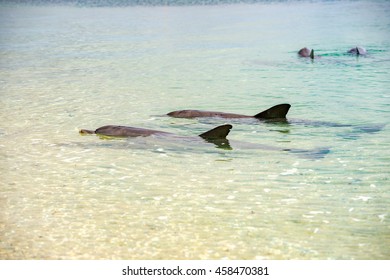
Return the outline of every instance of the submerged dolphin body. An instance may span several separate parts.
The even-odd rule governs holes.
[[[179,136],[175,134],[169,132],[133,127],[112,125],[108,125],[100,127],[93,131],[94,130],[81,129],[79,132],[81,135],[94,134],[105,137],[146,137],[154,135],[164,137],[192,138],[194,137],[187,137]],[[221,125],[199,135],[197,135],[207,142],[215,144],[218,148],[230,148],[228,140],[226,138],[233,126],[227,123],[226,125]]]
[[[192,118],[211,117],[215,117],[231,119],[244,118],[254,118],[262,120],[273,119],[285,119],[288,112],[291,106],[290,104],[279,104],[272,107],[253,116],[237,114],[211,111],[191,110],[184,110],[174,111],[167,114],[169,116],[177,118]]]
[[[355,124],[347,124],[324,121],[305,120],[301,119],[288,119],[283,123],[287,125],[292,125],[316,127],[339,128],[343,128],[347,129],[336,134],[340,137],[349,140],[354,140],[359,139],[362,135],[367,134],[372,134],[380,132],[386,125],[382,123],[377,123],[361,125]]]

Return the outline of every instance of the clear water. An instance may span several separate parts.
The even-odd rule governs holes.
[[[385,1],[267,1],[253,4],[170,6],[129,6],[123,7],[82,5],[78,4],[57,5],[1,4],[0,9],[0,223],[0,258],[5,259],[390,259],[390,127],[388,123],[390,115],[390,3]],[[225,122],[234,125],[230,135],[232,150],[221,149],[202,141],[148,138],[106,140],[93,136],[84,137],[77,134],[80,128],[94,129],[107,124],[127,125],[167,131],[184,136],[195,136]],[[215,119],[194,120],[169,118],[163,114],[180,109],[204,109],[246,114],[255,114],[273,105],[286,102],[292,104],[289,114],[290,124],[281,124]],[[266,145],[282,149],[306,149],[328,148],[330,153],[317,156],[253,147]],[[298,58],[296,52],[306,45],[322,57],[314,60]],[[357,45],[363,45],[369,52],[364,58],[347,55],[345,51]],[[323,125],[321,121],[352,126]],[[302,123],[294,119],[308,120]]]

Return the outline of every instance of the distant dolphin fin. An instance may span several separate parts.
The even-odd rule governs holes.
[[[78,132],[82,135],[91,134],[95,134],[95,131],[84,129],[82,129]]]
[[[291,106],[290,104],[278,104],[262,112],[255,115],[254,117],[260,119],[281,119],[286,118],[286,116]]]
[[[232,125],[229,124],[225,125],[219,126],[208,131],[199,135],[201,137],[207,140],[218,139],[225,139],[226,137],[229,133],[232,128]]]
[[[312,49],[310,53],[310,58],[313,59],[314,59],[314,49]]]

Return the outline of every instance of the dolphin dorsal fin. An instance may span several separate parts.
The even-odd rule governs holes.
[[[313,59],[314,59],[314,49],[312,49],[310,53],[310,58]]]
[[[291,106],[290,104],[278,104],[262,112],[255,115],[254,117],[260,119],[281,119],[286,118],[286,116]]]
[[[205,139],[225,139],[226,137],[229,133],[232,128],[232,125],[228,124],[224,125],[222,125],[214,128],[206,132],[199,135],[201,137]]]

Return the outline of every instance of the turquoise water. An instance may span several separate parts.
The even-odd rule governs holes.
[[[390,127],[387,123],[390,115],[390,4],[386,1],[267,1],[253,4],[172,6],[133,6],[119,7],[72,4],[58,5],[1,4],[0,9],[0,172],[0,258],[5,259],[390,259],[390,245]],[[108,140],[77,134],[80,128],[92,129],[109,124],[126,125],[161,130],[184,136],[194,136],[226,122],[234,126],[228,137],[232,149],[219,149],[215,145],[190,138],[144,138]],[[174,119],[163,115],[173,110],[190,109],[212,110],[253,115],[278,103],[290,103],[289,124],[216,119]],[[320,57],[312,60],[297,57],[297,51],[304,46],[314,49]],[[368,56],[357,57],[346,54],[347,50],[358,45],[365,46]],[[287,152],[282,149],[297,149],[329,152]]]

